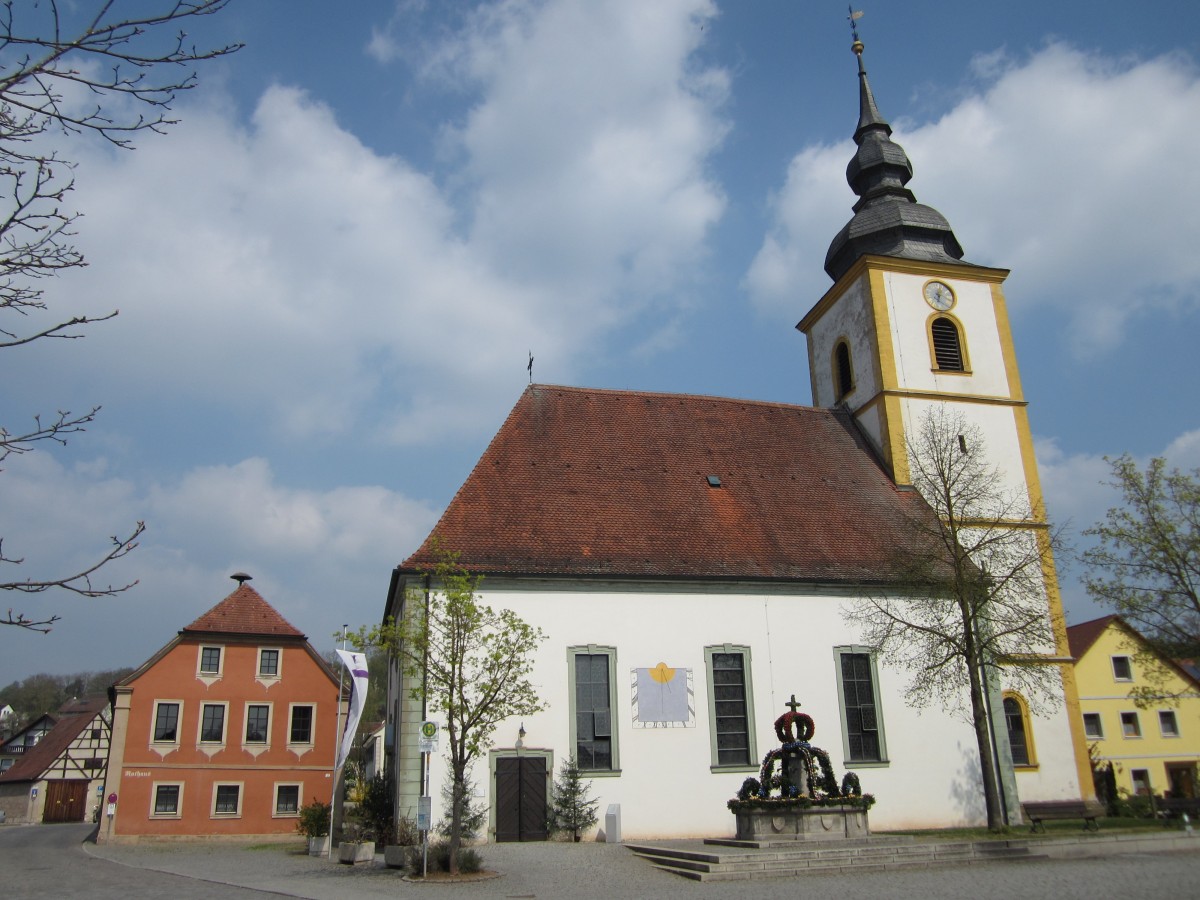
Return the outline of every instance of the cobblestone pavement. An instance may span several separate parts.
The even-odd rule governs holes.
[[[847,875],[815,875],[798,878],[719,884],[699,884],[656,870],[620,845],[547,843],[487,845],[481,849],[486,867],[501,874],[492,880],[453,885],[412,883],[381,864],[349,866],[307,856],[299,842],[280,845],[243,845],[194,842],[138,846],[97,846],[86,842],[89,826],[0,827],[0,866],[9,896],[36,898],[83,896],[97,900],[171,896],[172,900],[212,899],[214,883],[226,886],[216,893],[223,898],[282,896],[327,900],[353,900],[388,897],[468,897],[480,900],[544,900],[548,898],[603,900],[737,898],[741,900],[793,900],[798,896],[844,900],[878,900],[882,897],[1008,899],[1052,897],[1056,900],[1200,896],[1200,852],[1142,854],[1115,852],[1108,857],[1078,860],[1006,863]]]

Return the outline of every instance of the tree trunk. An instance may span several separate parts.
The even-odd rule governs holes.
[[[458,861],[458,854],[461,844],[463,811],[465,787],[465,764],[457,764],[453,764],[453,774],[451,820],[451,827],[448,845],[449,851],[449,873],[456,876],[459,872]]]
[[[988,725],[986,689],[983,683],[982,668],[977,659],[974,636],[967,622],[967,629],[965,645],[972,713],[972,723],[975,734],[981,769],[988,826],[989,831],[1001,831],[1005,826],[1005,820],[999,799],[997,778]]]

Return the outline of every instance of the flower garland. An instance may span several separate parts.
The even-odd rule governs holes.
[[[733,811],[755,808],[800,808],[832,806],[845,806],[868,809],[876,802],[873,795],[863,794],[858,776],[852,772],[846,772],[839,790],[829,753],[802,740],[791,740],[767,752],[763,759],[759,778],[747,778],[727,805]],[[808,775],[807,796],[802,796],[800,786],[792,783],[783,769],[776,774],[775,765],[786,754],[799,754],[805,761]],[[787,713],[776,722],[776,730],[790,734],[792,728],[783,725],[785,719],[789,719],[788,726],[800,719],[802,714]],[[801,727],[801,731],[808,730],[811,735],[811,719],[803,715],[808,721],[808,729]],[[778,791],[778,797],[771,797],[771,791]]]

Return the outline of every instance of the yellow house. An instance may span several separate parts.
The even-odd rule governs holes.
[[[1112,762],[1118,790],[1136,794],[1153,794],[1196,798],[1200,793],[1196,767],[1200,757],[1200,683],[1172,660],[1156,654],[1157,666],[1146,655],[1155,653],[1145,639],[1119,616],[1113,615],[1068,627],[1067,632],[1075,667],[1084,732],[1097,762]],[[1147,708],[1140,708],[1131,697],[1131,691],[1152,686],[1164,696]]]

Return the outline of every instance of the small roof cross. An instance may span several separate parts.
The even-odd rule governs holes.
[[[783,705],[787,706],[794,714],[802,704],[796,700],[794,693],[791,696],[789,701]]]

